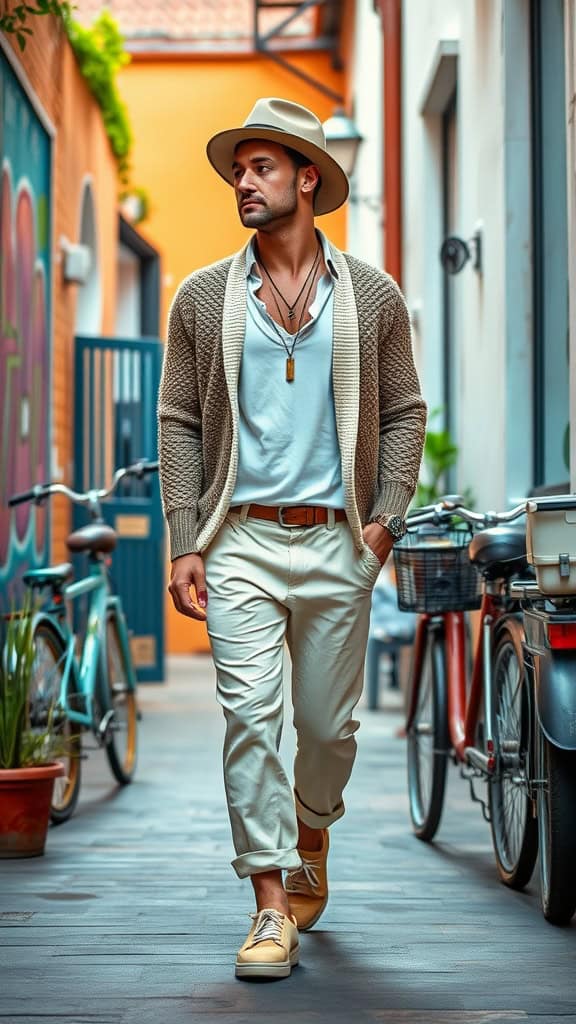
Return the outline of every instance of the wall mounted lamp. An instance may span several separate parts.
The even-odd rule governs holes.
[[[92,254],[90,248],[85,245],[77,243],[71,243],[64,235],[61,239],[61,248],[63,256],[63,278],[66,283],[70,283],[82,285],[86,284],[89,276],[92,264]]]
[[[472,268],[478,272],[482,273],[482,231],[478,228],[468,242],[456,236],[450,236],[444,240],[440,250],[440,261],[445,271],[451,275],[456,275],[462,270],[468,261],[472,259]]]
[[[340,165],[348,177],[353,174],[356,162],[359,146],[363,139],[354,120],[347,115],[343,109],[337,108],[331,117],[324,122],[323,126],[326,142],[327,151]]]

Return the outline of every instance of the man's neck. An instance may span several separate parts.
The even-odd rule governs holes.
[[[312,222],[308,229],[285,227],[273,233],[260,231],[256,231],[256,238],[258,251],[267,267],[273,271],[288,273],[296,278],[304,267],[309,266],[316,254],[319,242]]]

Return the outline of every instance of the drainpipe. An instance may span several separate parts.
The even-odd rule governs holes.
[[[402,135],[401,130],[402,110],[401,24],[401,0],[379,0],[383,34],[384,81],[384,268],[402,285],[402,184],[401,180],[402,160]]]

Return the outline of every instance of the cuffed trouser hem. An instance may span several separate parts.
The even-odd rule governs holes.
[[[306,825],[311,828],[318,829],[328,827],[344,815],[345,811],[344,803],[342,801],[334,811],[328,814],[319,814],[313,811],[301,802],[296,792],[294,795],[297,815],[300,820]]]
[[[231,862],[239,878],[244,878],[254,874],[276,870],[297,870],[303,865],[297,848],[282,850],[263,850],[250,852],[241,855]]]

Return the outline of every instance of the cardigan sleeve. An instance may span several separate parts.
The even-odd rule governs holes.
[[[404,517],[416,489],[424,445],[426,421],[426,405],[422,398],[420,385],[414,362],[409,314],[400,289],[394,284],[397,293],[395,309],[388,331],[383,325],[379,342],[378,360],[379,382],[379,442],[378,465],[378,494],[369,519],[390,514],[397,514]]]
[[[198,503],[202,487],[203,472],[201,408],[199,403],[194,342],[195,311],[193,298],[188,290],[183,300],[182,287],[176,294],[169,311],[167,336],[158,401],[159,471],[162,506],[169,527],[171,559],[196,551]]]

